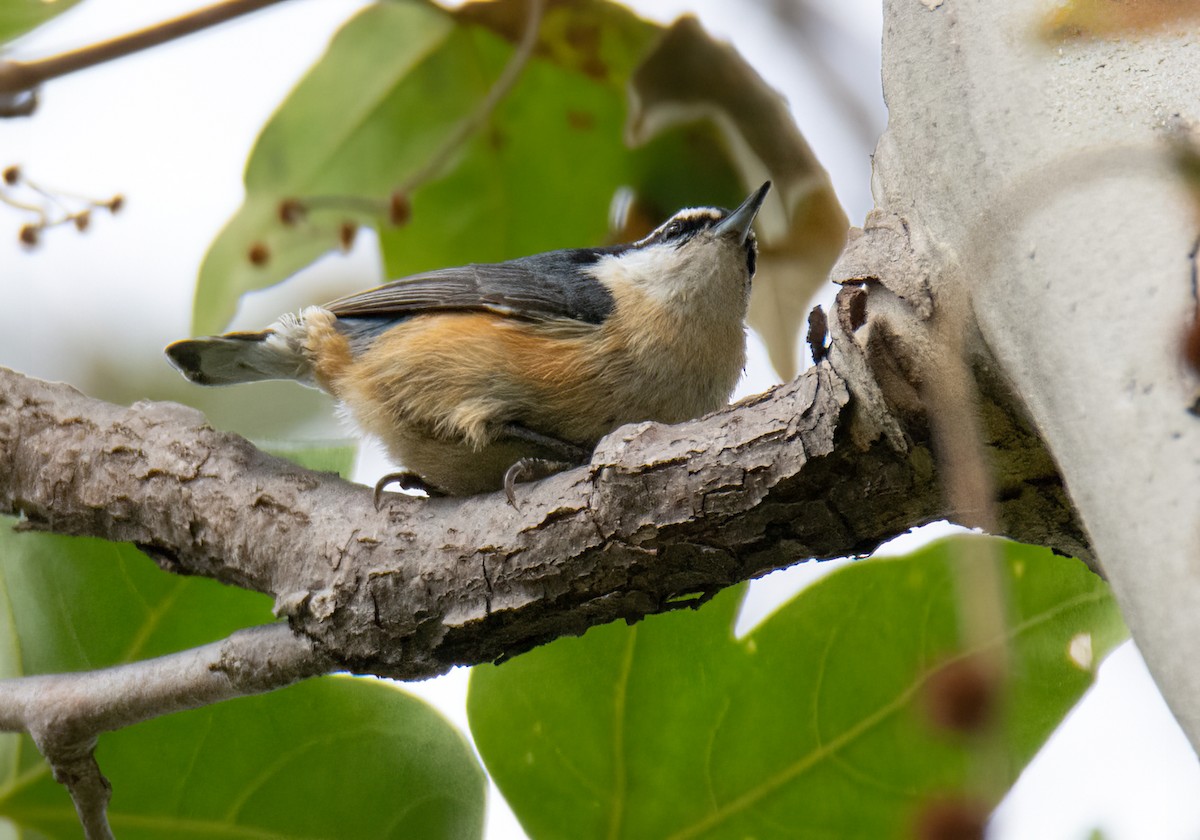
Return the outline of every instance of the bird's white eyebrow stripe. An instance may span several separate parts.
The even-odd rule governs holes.
[[[674,214],[653,230],[649,235],[634,243],[633,247],[640,247],[659,239],[665,228],[673,222],[682,222],[687,223],[699,220],[715,222],[719,221],[728,213],[720,208],[708,207],[684,208]]]
[[[681,220],[690,220],[703,217],[714,220],[718,220],[726,214],[722,209],[710,207],[699,207],[695,208],[686,208],[674,214],[671,218]]]

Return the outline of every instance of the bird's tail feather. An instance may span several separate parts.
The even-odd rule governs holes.
[[[171,362],[190,381],[203,385],[222,385],[274,379],[292,379],[307,383],[312,379],[311,363],[293,342],[288,340],[287,331],[282,334],[274,328],[258,332],[235,332],[222,335],[177,341],[167,347],[166,352]]]

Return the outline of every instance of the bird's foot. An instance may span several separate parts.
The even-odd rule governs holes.
[[[503,483],[504,491],[509,504],[515,509],[519,510],[516,498],[514,485],[518,482],[537,480],[578,465],[578,463],[538,458],[522,458],[510,466],[505,473]]]
[[[400,471],[387,474],[380,478],[374,489],[374,504],[377,511],[381,510],[382,496],[388,486],[394,484],[398,485],[400,489],[405,491],[418,490],[423,492],[430,497],[440,497],[446,494],[427,482],[417,474],[410,471]]]
[[[590,457],[592,450],[559,438],[534,431],[522,425],[514,423],[509,423],[502,427],[502,433],[508,437],[538,446],[557,456],[557,461],[573,466],[578,466],[587,462]]]

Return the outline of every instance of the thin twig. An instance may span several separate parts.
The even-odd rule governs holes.
[[[271,624],[239,631],[224,640],[174,654],[95,671],[21,677],[0,680],[0,731],[28,731],[46,750],[67,755],[69,747],[101,734],[173,712],[194,708],[232,698],[269,691],[330,669],[331,664],[316,652],[308,638],[296,634],[285,624]]]
[[[15,93],[0,93],[0,118],[28,116],[34,113],[38,104],[38,97],[36,91],[25,90]],[[5,67],[4,63],[0,61],[0,72]]]
[[[112,789],[95,762],[94,751],[98,735],[167,714],[230,699],[273,690],[334,669],[331,661],[316,651],[310,640],[293,632],[286,624],[274,624],[237,632],[225,640],[179,653],[92,672],[31,676],[0,680],[0,731],[28,731],[50,765],[56,779],[68,789],[88,840],[110,840],[113,836],[105,814]]]
[[[101,772],[94,756],[94,749],[89,748],[86,753],[68,766],[63,763],[53,763],[54,777],[68,789],[87,840],[116,840],[107,819],[107,806],[111,798],[111,785]]]
[[[44,222],[47,216],[43,208],[36,205],[29,204],[14,198],[1,188],[0,191],[0,202],[14,208],[36,214]]]
[[[128,34],[40,60],[28,62],[0,61],[0,97],[31,91],[44,82],[67,74],[103,63],[183,37],[273,4],[281,0],[226,0]]]

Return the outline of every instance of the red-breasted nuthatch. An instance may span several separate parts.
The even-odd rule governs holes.
[[[279,319],[268,329],[174,342],[165,350],[171,361],[192,383],[218,385],[273,379],[292,379],[324,390],[343,403],[362,430],[381,439],[391,456],[408,470],[382,478],[375,492],[396,481],[434,493],[464,495],[504,488],[512,501],[512,482],[585,462],[598,440],[622,424],[639,421],[682,422],[725,406],[745,364],[744,318],[758,249],[751,225],[770,187],[767,181],[732,212],[714,208],[682,209],[638,243],[554,251],[504,262],[443,269],[402,279]]]

